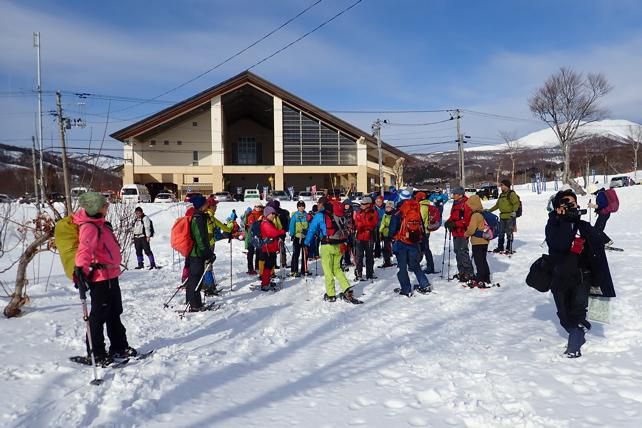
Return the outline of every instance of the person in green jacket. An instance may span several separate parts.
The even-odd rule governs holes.
[[[203,305],[200,293],[198,290],[199,285],[204,275],[206,262],[210,264],[214,262],[215,256],[210,245],[207,227],[208,215],[206,214],[207,206],[206,199],[202,196],[196,196],[191,198],[191,202],[195,210],[190,223],[190,229],[192,238],[194,243],[188,259],[189,273],[188,279],[186,283],[186,302],[189,306],[189,311],[194,312],[202,310]]]
[[[487,210],[492,212],[499,209],[500,213],[500,220],[498,242],[498,246],[493,251],[493,253],[501,253],[512,254],[514,250],[512,249],[514,224],[520,203],[519,197],[514,190],[511,190],[511,180],[505,179],[500,182],[501,193],[495,205]],[[506,241],[506,247],[503,246]]]
[[[391,267],[395,265],[391,262],[392,250],[392,237],[390,233],[390,224],[392,216],[394,213],[394,201],[387,201],[385,205],[385,209],[383,217],[381,220],[379,228],[379,236],[382,238],[383,242],[382,252],[384,260],[384,264],[378,267],[382,268]]]

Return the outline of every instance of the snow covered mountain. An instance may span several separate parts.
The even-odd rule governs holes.
[[[596,136],[607,137],[614,140],[625,140],[630,133],[631,127],[637,127],[641,125],[627,120],[614,120],[610,119],[599,121],[586,123],[579,128],[577,136],[581,137]],[[539,131],[534,132],[518,139],[517,142],[520,149],[555,148],[559,145],[557,138],[551,128],[546,128]],[[466,152],[505,150],[506,144],[498,144],[496,145],[490,145],[466,148]]]

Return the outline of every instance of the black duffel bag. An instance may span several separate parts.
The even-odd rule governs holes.
[[[531,266],[528,274],[526,278],[526,284],[531,287],[540,292],[547,292],[550,290],[552,278],[552,265],[550,261],[550,257],[546,254],[544,254],[534,262]]]

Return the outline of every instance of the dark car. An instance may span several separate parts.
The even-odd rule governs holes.
[[[478,189],[477,194],[482,200],[487,199],[497,199],[499,195],[499,190],[497,186],[495,185],[485,185]]]
[[[65,203],[65,195],[61,193],[55,192],[48,194],[48,202],[51,204],[57,202]]]

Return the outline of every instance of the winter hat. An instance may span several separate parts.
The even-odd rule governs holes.
[[[375,201],[379,201],[384,202],[384,200],[383,196],[379,195],[379,197],[378,195]]]
[[[276,200],[271,201],[272,206],[277,210],[280,208],[280,202],[278,199]]]
[[[87,192],[80,195],[79,200],[79,204],[81,208],[84,208],[87,215],[91,216],[95,216],[99,211],[107,202],[105,197],[99,193],[95,192]]]
[[[142,214],[143,210],[141,207],[140,207],[136,207],[135,212],[141,212]]]
[[[577,202],[577,195],[570,189],[566,190],[559,191],[553,198],[552,204],[555,209],[560,207],[562,200],[566,197],[570,196],[574,198]]]
[[[271,214],[276,214],[276,211],[274,207],[270,206],[268,206],[268,207],[264,209],[263,216],[266,217],[270,215]]]
[[[361,205],[370,204],[372,204],[372,198],[371,198],[367,196],[361,199]]]
[[[386,202],[385,206],[386,208],[390,208],[394,209],[395,204],[393,203],[395,202],[390,200]]]
[[[305,202],[302,200],[301,200],[297,202],[297,208],[300,207],[304,207],[305,209],[306,205]]]
[[[346,205],[350,205],[350,206],[352,205],[352,201],[350,199],[346,199],[341,203],[345,206]]]
[[[195,209],[199,209],[204,206],[206,202],[206,198],[204,196],[200,195],[195,195],[197,196],[193,196],[189,199]]]
[[[463,187],[455,187],[452,191],[451,193],[454,194],[465,195],[465,191],[464,191]]]
[[[315,203],[312,207],[312,212],[318,212],[318,205],[316,204]]]
[[[418,192],[415,196],[416,201],[421,201],[426,199],[426,197],[427,197],[425,192]]]
[[[399,193],[399,196],[400,200],[407,200],[412,198],[412,194],[413,193],[409,192],[406,188]]]
[[[512,184],[510,180],[508,179],[502,179],[500,183],[504,185],[509,188],[510,188]]]

